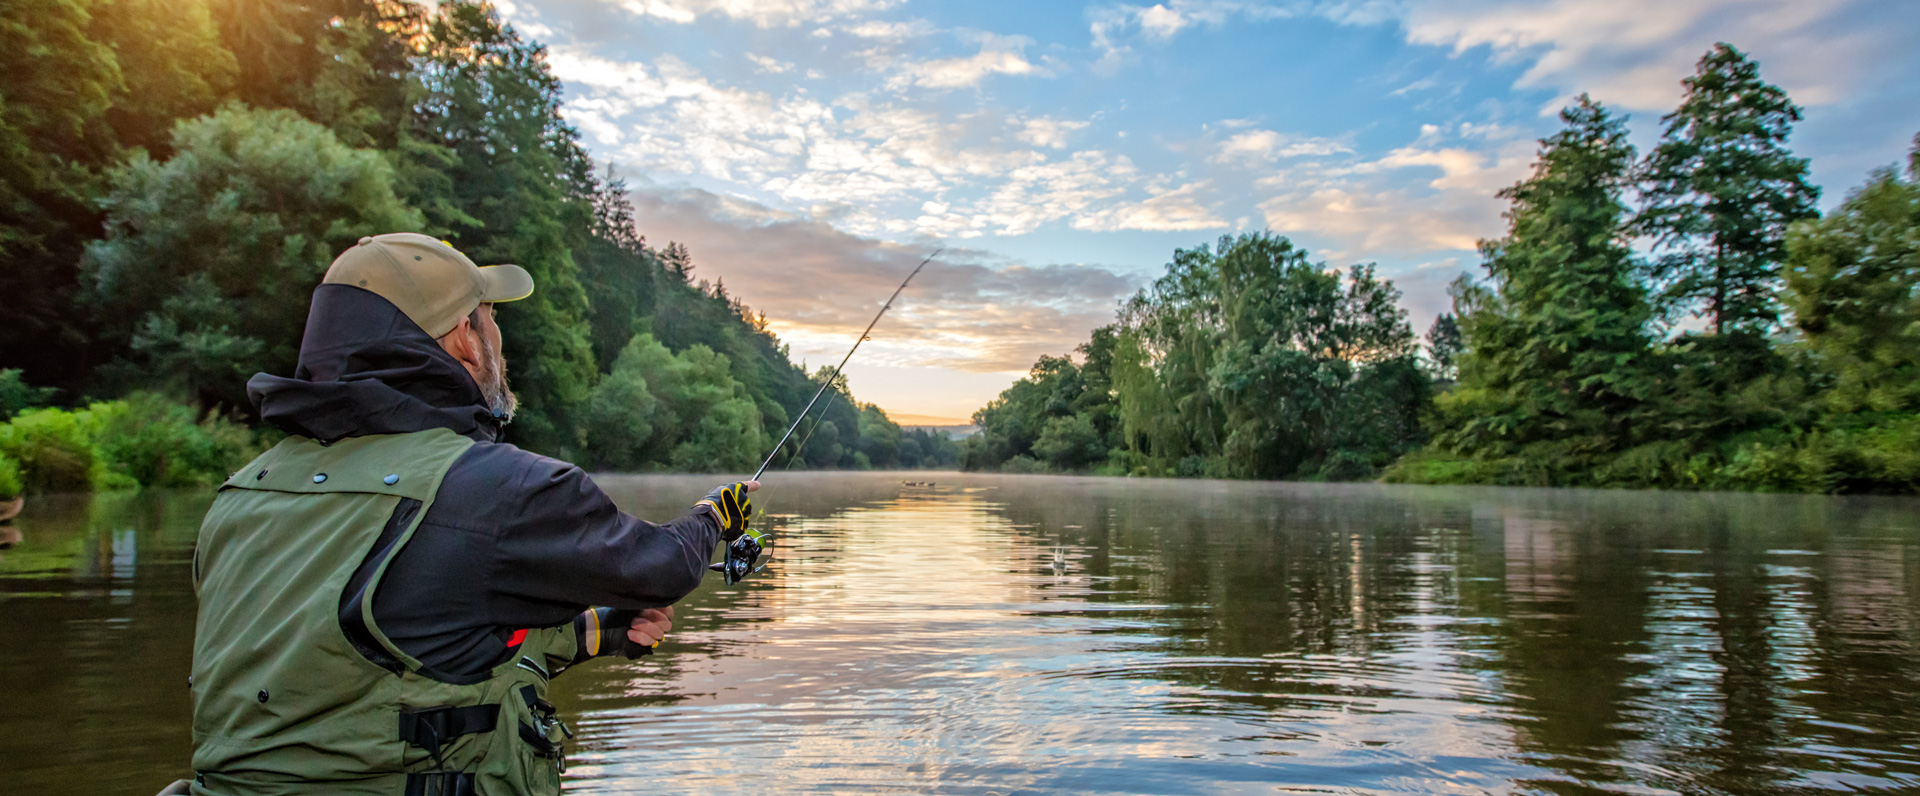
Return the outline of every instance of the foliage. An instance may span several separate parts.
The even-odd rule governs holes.
[[[22,380],[20,369],[0,370],[0,423],[8,420],[25,410],[50,405],[58,390],[30,386]]]
[[[365,235],[420,226],[421,218],[394,195],[392,169],[380,153],[343,146],[331,132],[288,111],[261,111],[231,105],[210,116],[180,123],[173,134],[175,155],[162,163],[139,153],[111,174],[106,238],[89,245],[84,268],[106,340],[127,346],[126,380],[177,391],[210,404],[244,407],[244,377],[256,371],[291,372],[309,297],[334,255]]]
[[[9,320],[0,326],[0,367],[24,368],[28,379],[69,389],[79,386],[98,361],[87,341],[93,332],[86,316],[72,311],[79,291],[78,262],[84,242],[98,234],[99,214],[93,203],[105,173],[129,148],[163,149],[174,118],[211,110],[231,77],[232,59],[216,44],[205,0],[31,0],[7,5],[0,13],[0,72],[7,76],[5,93],[0,94],[0,295],[7,295]]]
[[[10,501],[21,495],[24,490],[19,464],[4,453],[0,453],[0,501]]]
[[[200,415],[191,407],[151,393],[135,393],[120,401],[90,406],[96,417],[95,447],[113,475],[127,477],[142,486],[167,487],[203,486],[220,483],[231,472],[262,451],[247,428],[212,411]]]
[[[974,416],[983,431],[968,443],[964,465],[975,469],[1046,467],[1056,470],[1279,478],[1364,479],[1424,438],[1418,418],[1429,398],[1429,377],[1415,362],[1415,346],[1395,289],[1368,266],[1357,266],[1342,274],[1313,263],[1286,239],[1265,233],[1220,239],[1218,247],[1176,251],[1167,274],[1129,303],[1119,326],[1100,329],[1078,350],[1083,362],[1044,355],[1029,374]]]
[[[1466,347],[1457,316],[1451,313],[1442,313],[1436,316],[1426,335],[1426,352],[1431,362],[1435,379],[1442,382],[1451,383],[1457,376],[1457,362]]]
[[[0,454],[20,463],[21,479],[25,490],[33,493],[87,491],[99,487],[126,485],[112,481],[106,465],[94,444],[98,423],[93,411],[48,408],[26,411],[0,427]]]
[[[153,394],[136,394],[124,400],[93,403],[79,410],[48,408],[26,411],[0,427],[0,456],[18,464],[20,484],[29,492],[66,492],[146,486],[169,487],[213,484],[260,451],[247,427],[210,413],[201,418],[193,408]]]
[[[769,446],[758,411],[745,388],[730,376],[728,358],[698,344],[676,355],[650,335],[634,335],[592,397],[588,415],[595,439],[594,452],[597,466],[633,470],[669,467],[685,470],[750,471],[758,463],[755,457]]]
[[[1807,160],[1791,157],[1784,144],[1800,111],[1781,89],[1760,80],[1758,64],[1723,42],[1700,59],[1696,74],[1684,80],[1685,96],[1678,110],[1662,119],[1666,125],[1662,141],[1647,159],[1643,179],[1646,204],[1634,224],[1667,254],[1653,261],[1653,273],[1664,288],[1660,298],[1667,308],[1689,307],[1711,319],[1714,335],[1765,333],[1779,318],[1774,297],[1789,224],[1814,217],[1818,191],[1807,182]]]
[[[1920,283],[1920,140],[1917,136],[1914,157],[1905,180],[1891,169],[1878,172],[1829,217],[1796,227],[1787,242],[1786,297],[1796,325],[1835,381],[1823,396],[1831,410],[1840,413],[1920,409],[1920,298],[1914,291]]]
[[[1456,284],[1455,303],[1467,349],[1458,360],[1458,384],[1438,399],[1439,429],[1435,444],[1450,453],[1484,458],[1545,456],[1556,461],[1549,469],[1583,470],[1593,457],[1631,448],[1653,427],[1647,404],[1655,391],[1651,340],[1647,328],[1651,314],[1624,231],[1626,208],[1619,197],[1628,184],[1634,155],[1622,120],[1584,96],[1562,114],[1565,130],[1544,140],[1532,177],[1499,193],[1512,202],[1507,236],[1481,244],[1489,280],[1484,284]],[[1557,474],[1539,477],[1556,483]]]

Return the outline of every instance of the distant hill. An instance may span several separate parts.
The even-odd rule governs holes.
[[[971,424],[961,425],[908,425],[902,424],[901,428],[908,431],[921,430],[944,434],[950,439],[958,440],[972,436],[980,431],[980,426]]]

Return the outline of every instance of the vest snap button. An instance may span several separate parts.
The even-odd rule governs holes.
[[[257,698],[260,703],[266,703],[269,699],[269,692],[264,689],[258,693]]]
[[[327,475],[323,473],[313,476],[312,481],[317,484],[325,482],[327,479]]]
[[[395,485],[400,479],[397,474],[389,474],[383,478],[383,482],[387,485]]]

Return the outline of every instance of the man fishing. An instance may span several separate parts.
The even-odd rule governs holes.
[[[399,233],[363,238],[335,260],[315,291],[294,377],[257,374],[247,385],[263,419],[292,436],[229,477],[203,523],[192,569],[200,602],[191,676],[195,779],[175,787],[196,794],[380,794],[395,796],[558,793],[567,730],[544,697],[551,677],[598,654],[649,654],[672,627],[672,606],[699,585],[716,545],[747,533],[755,480],[717,487],[682,517],[657,525],[623,514],[580,468],[496,441],[517,404],[507,382],[493,305],[530,296],[535,284],[515,265],[478,266],[450,245],[421,234]]]

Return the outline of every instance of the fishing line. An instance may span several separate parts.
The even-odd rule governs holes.
[[[795,451],[790,455],[789,460],[784,470],[790,471],[796,462],[800,461],[804,451],[813,436],[819,429],[822,423],[826,422],[826,414],[834,404],[835,400],[839,395],[839,390],[834,390],[828,399],[828,404],[822,408],[822,413],[797,445]]]
[[[763,462],[750,480],[758,480],[816,403],[835,382],[843,368],[862,344],[869,339],[872,330],[915,276],[935,257],[945,250],[941,247],[923,259],[896,289],[866,328],[843,359],[833,370]]]

